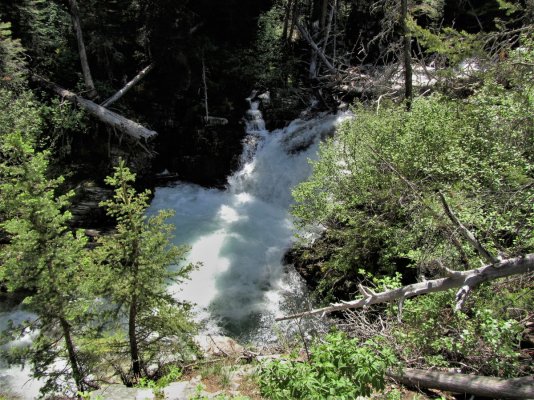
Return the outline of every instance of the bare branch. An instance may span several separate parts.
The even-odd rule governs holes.
[[[448,204],[443,194],[439,192],[439,196],[445,211],[450,220],[457,226],[461,234],[475,249],[487,262],[492,263],[498,263],[500,260],[488,251],[484,247],[476,238],[473,233],[468,230],[460,221],[454,213]]]
[[[302,36],[319,56],[327,68],[332,74],[336,74],[337,70],[330,62],[327,58],[324,53],[313,40],[312,38],[305,28],[301,26],[301,24],[297,22],[296,25]]]
[[[330,306],[303,312],[287,316],[277,318],[278,321],[310,316],[320,314],[324,315],[336,311],[359,308],[370,305],[389,302],[412,297],[422,294],[443,291],[453,288],[462,288],[459,294],[460,300],[464,299],[469,291],[480,283],[500,278],[518,274],[528,273],[534,270],[534,253],[519,257],[503,260],[495,264],[491,264],[480,268],[459,272],[446,278],[442,278],[413,284],[396,289],[374,294],[368,297],[347,302],[335,303]],[[467,285],[468,290],[463,287]]]
[[[129,82],[121,89],[112,96],[106,100],[100,105],[103,107],[108,107],[112,104],[117,101],[149,73],[153,69],[155,64],[153,62],[141,71]]]
[[[154,138],[158,133],[148,129],[138,123],[126,118],[76,94],[65,89],[34,74],[32,78],[39,84],[49,89],[70,102],[75,104],[94,116],[102,122],[136,139],[140,139],[149,140]]]

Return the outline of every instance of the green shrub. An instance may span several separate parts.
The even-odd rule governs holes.
[[[394,358],[391,351],[375,342],[369,341],[362,345],[355,339],[348,339],[343,333],[333,333],[326,336],[324,342],[312,346],[310,359],[308,363],[293,361],[276,360],[264,365],[260,373],[260,384],[262,395],[272,399],[353,399],[359,396],[368,396],[374,391],[383,390],[385,386],[384,375],[386,368],[394,364]]]

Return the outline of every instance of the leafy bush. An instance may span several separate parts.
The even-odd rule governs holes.
[[[443,210],[436,191],[443,192],[460,219],[488,249],[510,256],[531,252],[534,248],[532,236],[534,192],[532,118],[534,106],[533,85],[524,83],[515,90],[508,90],[492,81],[467,101],[451,100],[439,95],[415,99],[412,113],[406,113],[401,107],[391,106],[375,111],[358,104],[354,111],[357,117],[340,128],[336,137],[322,146],[319,160],[313,163],[313,176],[293,191],[297,203],[293,211],[301,227],[320,224],[327,228],[325,238],[332,244],[331,253],[322,265],[323,272],[329,271],[327,287],[342,277],[353,279],[360,268],[376,273],[388,275],[396,271],[404,272],[406,266],[426,268],[437,260],[454,269],[478,266],[479,257],[461,238],[451,225]]]
[[[311,356],[308,363],[292,361],[275,360],[263,366],[260,375],[260,385],[262,394],[271,399],[353,399],[359,396],[369,396],[373,391],[383,390],[385,386],[384,375],[386,369],[394,363],[394,357],[391,351],[376,342],[368,341],[362,345],[355,339],[349,339],[343,334],[338,332],[327,335],[323,343],[319,343],[311,347]]]
[[[296,202],[293,212],[301,228],[322,224],[327,229],[319,242],[322,248],[307,251],[319,264],[323,274],[320,287],[331,289],[348,285],[350,294],[355,293],[358,280],[401,272],[405,284],[417,274],[433,276],[438,273],[436,266],[439,262],[453,270],[476,268],[486,262],[465,241],[445,213],[437,192],[442,192],[459,219],[488,250],[505,258],[534,252],[534,83],[533,77],[534,41],[523,39],[523,47],[510,54],[510,60],[487,72],[484,84],[468,99],[451,99],[439,94],[415,99],[411,113],[391,103],[376,111],[360,104],[354,107],[355,118],[341,127],[336,136],[321,147],[319,160],[313,163],[313,176],[294,190]],[[530,373],[519,362],[520,323],[533,300],[528,279],[524,279],[519,286],[508,281],[494,282],[479,288],[464,307],[465,313],[453,313],[453,293],[436,294],[405,302],[404,324],[396,327],[396,347],[402,359],[410,364],[460,368],[466,372],[503,376],[512,376]]]
[[[454,367],[468,373],[509,377],[516,376],[519,372],[519,341],[523,330],[519,323],[484,304],[488,296],[484,293],[476,293],[470,301],[475,311],[470,313],[454,312],[454,291],[425,295],[405,302],[402,325],[397,326],[393,333],[405,360],[416,360],[420,363],[436,367]]]

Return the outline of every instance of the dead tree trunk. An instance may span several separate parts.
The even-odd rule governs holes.
[[[388,370],[386,375],[395,380],[405,385],[418,388],[430,388],[459,393],[467,393],[479,396],[485,396],[493,398],[520,399],[530,399],[534,398],[534,377],[531,376],[527,377],[508,379],[446,372],[429,371],[414,369],[405,369],[400,372]]]
[[[129,82],[121,89],[112,96],[106,100],[100,105],[103,107],[108,107],[117,101],[123,96],[134,86],[141,80],[153,69],[155,64],[152,63],[141,71]]]
[[[508,276],[519,274],[528,273],[534,271],[534,254],[529,254],[522,257],[518,257],[505,260],[479,268],[466,271],[452,271],[443,267],[444,272],[449,276],[447,277],[408,285],[397,289],[376,293],[371,290],[360,285],[360,292],[363,296],[363,298],[347,302],[335,303],[330,306],[299,313],[287,316],[276,318],[279,321],[315,315],[322,315],[336,311],[348,309],[361,308],[375,304],[398,301],[402,304],[405,299],[418,295],[446,290],[459,287],[461,288],[457,296],[459,302],[465,299],[464,293],[474,287],[481,283]]]
[[[54,92],[65,99],[79,106],[102,122],[136,139],[150,140],[157,136],[157,132],[150,130],[139,124],[105,108],[91,101],[77,95],[55,84],[35,75],[32,77],[36,82]]]
[[[78,4],[77,4],[76,0],[68,0],[69,3],[71,16],[75,33],[77,40],[79,55],[84,79],[87,90],[87,96],[92,99],[97,98],[97,92],[95,88],[90,69],[88,62],[85,45],[84,43],[82,30],[80,21]]]
[[[297,23],[297,27],[299,30],[302,36],[308,43],[321,59],[326,67],[329,71],[330,73],[335,74],[337,71],[328,59],[324,53],[313,40],[308,31],[306,31],[304,27]]]

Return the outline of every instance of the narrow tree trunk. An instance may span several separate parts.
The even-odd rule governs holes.
[[[335,11],[335,4],[334,4],[331,9],[326,27],[325,37],[323,46],[322,50],[324,54],[327,54],[327,49],[330,38],[330,34],[331,32],[333,19]]]
[[[60,318],[60,322],[62,329],[66,347],[73,376],[78,392],[85,392],[85,386],[83,382],[83,377],[79,367],[77,358],[72,339],[71,334],[71,329],[69,324],[64,318]]]
[[[36,75],[33,75],[32,78],[41,85],[53,91],[65,99],[73,103],[78,105],[87,112],[91,114],[104,123],[136,139],[150,140],[157,136],[157,132],[148,129],[137,123],[107,109],[91,101],[77,95],[63,88]]]
[[[323,0],[322,4],[321,15],[321,29],[323,32],[326,25],[326,20],[328,12],[328,8],[329,0]]]
[[[407,25],[408,13],[408,0],[401,0],[401,21],[403,37],[403,51],[404,67],[405,89],[405,95],[406,107],[408,111],[411,110],[411,105],[413,96],[412,75],[411,52],[411,36]]]
[[[534,377],[531,376],[527,377],[508,379],[444,372],[419,370],[417,369],[406,369],[401,372],[390,370],[387,371],[386,375],[405,385],[418,388],[430,388],[459,393],[465,393],[493,398],[520,399],[530,399],[534,398]]]
[[[71,14],[73,25],[77,40],[80,60],[86,88],[88,93],[87,97],[93,99],[97,97],[97,92],[95,88],[90,69],[88,62],[85,45],[84,43],[82,30],[80,21],[78,4],[77,4],[76,0],[68,0],[69,2]]]
[[[288,2],[286,6],[284,22],[283,27],[282,38],[282,42],[285,44],[288,40],[288,33],[290,21],[291,13],[291,11],[293,0],[288,0]]]
[[[128,329],[129,337],[130,353],[132,364],[132,368],[134,376],[136,380],[140,378],[141,374],[141,365],[140,358],[137,341],[135,330],[136,330],[137,306],[137,295],[134,294],[132,297],[132,301],[130,305],[129,314]]]
[[[206,123],[208,123],[209,119],[208,99],[207,82],[206,75],[206,71],[204,59],[204,55],[202,55],[202,75],[204,90],[205,114],[206,112],[205,119]]]
[[[288,35],[289,41],[293,37],[296,24],[297,24],[299,12],[299,0],[294,0],[292,14],[291,19],[291,23]]]
[[[102,103],[102,107],[108,107],[117,101],[122,97],[133,87],[149,73],[154,67],[154,62],[141,71],[129,82],[121,89],[108,99]]]

